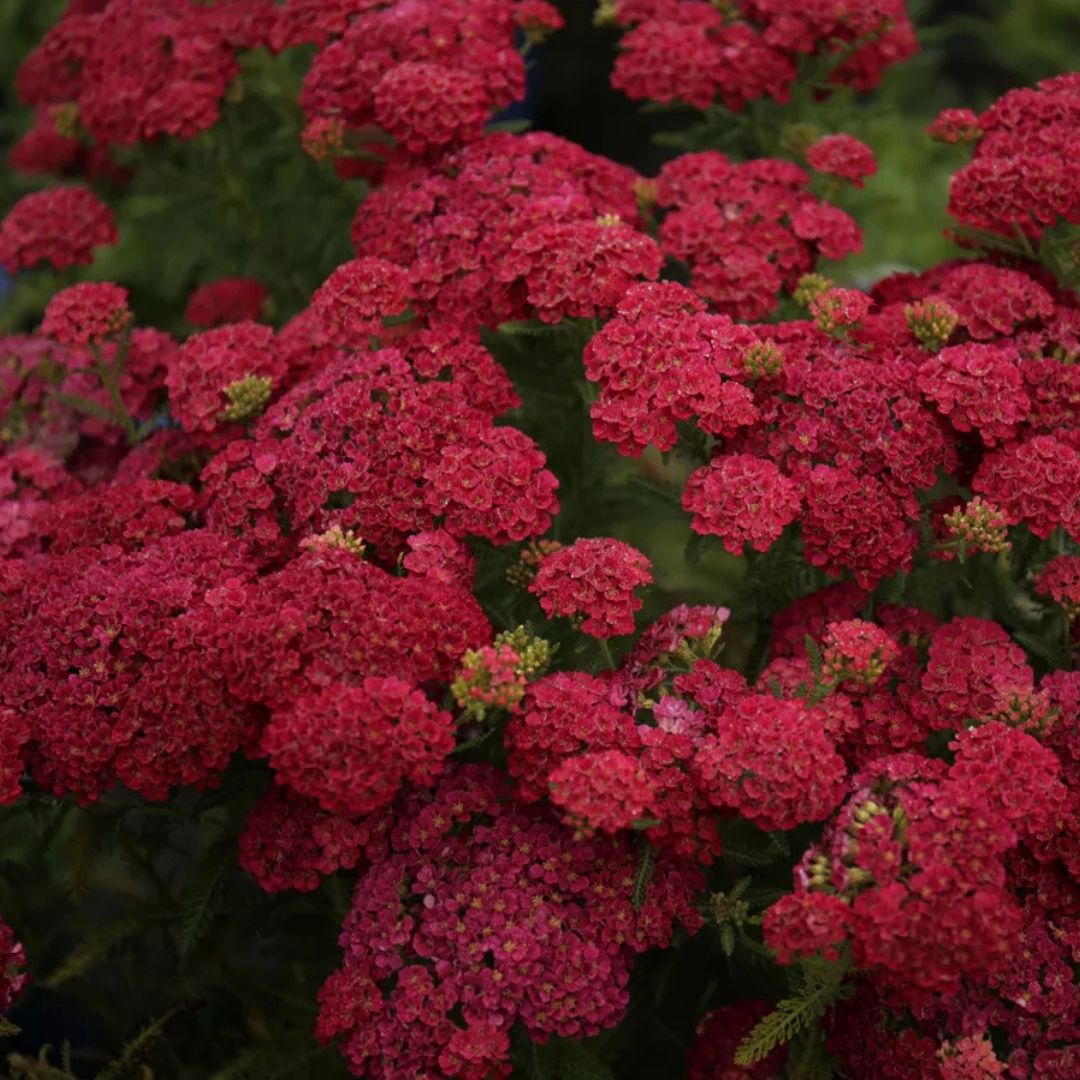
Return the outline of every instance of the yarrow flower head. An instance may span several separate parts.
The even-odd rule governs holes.
[[[951,144],[975,142],[981,137],[982,132],[977,115],[969,109],[961,108],[948,108],[940,112],[926,130],[932,139]]]
[[[1037,592],[1051,597],[1063,610],[1070,621],[1080,618],[1080,556],[1068,555],[1060,555],[1051,560],[1036,576],[1034,586]]]
[[[624,542],[610,538],[580,539],[545,557],[530,588],[548,616],[568,616],[578,621],[585,633],[600,638],[631,633],[634,627],[633,615],[643,602],[633,595],[635,588],[652,583],[651,564],[641,552]]]
[[[690,476],[683,494],[683,507],[693,513],[692,527],[698,534],[719,536],[730,553],[740,556],[747,542],[757,551],[766,551],[798,515],[802,502],[797,484],[783,474],[772,461],[743,454],[724,454],[715,458],[708,465],[698,469]]]
[[[275,712],[263,735],[262,748],[279,780],[297,793],[315,799],[327,812],[353,816],[370,813],[390,803],[404,780],[427,785],[441,772],[444,758],[453,748],[452,717],[439,709],[411,684],[393,676],[369,676],[355,686],[331,686],[319,693],[297,699],[291,706]]]
[[[387,831],[391,822],[390,813],[379,811],[354,820],[327,812],[313,799],[298,795],[289,788],[274,783],[250,812],[238,841],[238,862],[264,891],[272,893],[288,890],[307,892],[317,889],[323,878],[340,870],[352,870],[364,859],[375,859],[385,852]]]
[[[273,332],[270,327],[247,321],[229,324],[193,335],[169,358],[165,383],[168,388],[172,413],[187,432],[211,431],[224,422],[250,417],[260,411],[285,375],[284,364],[272,347]]]
[[[620,836],[576,839],[547,809],[524,807],[490,767],[468,766],[449,769],[431,797],[410,797],[397,816],[389,853],[359,877],[342,933],[343,963],[322,988],[316,1034],[321,1041],[339,1040],[347,1063],[358,1076],[387,1060],[410,1075],[492,1076],[509,1071],[507,1030],[520,1022],[531,1039],[590,1036],[621,1021],[630,998],[626,987],[635,953],[669,942],[677,920],[693,933],[702,924],[691,900],[702,876],[671,857],[657,856],[648,888],[635,906],[636,847]],[[456,1022],[461,1001],[469,1002],[464,1026]],[[430,963],[432,943],[438,941],[438,963]]]
[[[61,344],[75,347],[99,344],[106,339],[118,334],[131,323],[132,316],[127,302],[128,294],[126,290],[113,283],[79,283],[54,294],[45,309],[40,333]]]
[[[923,363],[918,372],[918,387],[957,430],[963,432],[976,431],[988,446],[1011,438],[1028,413],[1030,402],[1025,390],[1022,372],[1015,350],[987,344],[970,343],[945,348]]]
[[[464,716],[477,722],[483,722],[489,708],[513,712],[524,695],[527,682],[520,670],[521,658],[508,644],[467,651],[462,659],[462,667],[451,686],[453,697]]]
[[[822,644],[822,671],[825,678],[831,682],[850,681],[865,687],[876,683],[898,654],[897,645],[882,628],[864,620],[855,619],[829,623]]]
[[[112,211],[88,189],[79,187],[56,187],[23,196],[11,209],[0,224],[0,265],[13,273],[45,261],[57,269],[92,263],[94,247],[116,244],[118,235]]]
[[[950,544],[955,545],[957,555],[963,558],[967,553],[984,552],[996,554],[1009,550],[1011,545],[1008,539],[1008,523],[1004,514],[991,503],[977,495],[944,515],[943,522]]]
[[[863,187],[866,178],[877,173],[877,163],[872,150],[864,143],[849,134],[840,133],[823,136],[807,149],[805,156],[807,164],[816,171],[847,181],[857,188]]]
[[[301,133],[301,143],[305,152],[317,161],[340,153],[344,150],[346,128],[343,120],[339,117],[327,115],[311,118],[305,125]]]
[[[305,550],[314,551],[333,549],[340,549],[362,558],[366,550],[366,543],[351,529],[344,529],[337,524],[322,533],[306,537],[300,543],[300,547]]]
[[[940,1080],[1002,1080],[1007,1074],[1007,1065],[996,1056],[988,1034],[972,1034],[942,1044],[938,1051]]]
[[[944,300],[932,297],[904,306],[904,315],[908,325],[921,345],[930,352],[934,352],[941,348],[950,338],[957,326],[959,319],[957,312]]]
[[[346,348],[366,347],[370,336],[381,331],[384,318],[402,314],[408,306],[410,291],[406,273],[394,264],[375,258],[357,258],[338,267],[316,291],[311,302],[313,314],[331,342]]]
[[[494,642],[496,647],[510,647],[518,656],[516,670],[529,682],[542,676],[548,669],[555,651],[550,642],[531,633],[526,626],[520,625],[514,629],[502,632],[496,635]]]
[[[204,283],[192,292],[185,309],[185,318],[192,325],[201,328],[211,328],[224,324],[258,319],[269,294],[268,289],[260,282],[251,278],[241,277],[237,278],[224,278]]]
[[[850,327],[857,326],[869,313],[872,303],[871,297],[857,290],[838,288],[832,288],[815,295],[808,303],[809,311],[819,329],[826,333],[845,333]]]
[[[736,812],[765,830],[788,829],[805,822],[824,820],[842,798],[846,768],[834,745],[825,732],[822,715],[796,701],[780,700],[770,695],[752,694],[742,698],[720,716],[716,733],[705,737],[693,761],[695,784],[716,808]]]
[[[0,919],[0,1017],[6,1013],[16,998],[29,983],[29,974],[25,971],[26,959],[24,947],[16,940],[14,933],[8,925]]]
[[[637,759],[618,750],[611,750],[584,754],[567,759],[549,775],[552,802],[562,810],[568,823],[585,836],[596,830],[612,833],[632,827],[639,820],[648,816],[655,795],[653,787]]]

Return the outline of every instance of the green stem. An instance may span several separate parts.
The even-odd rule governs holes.
[[[614,671],[618,669],[614,659],[609,643],[606,639],[600,638],[598,641],[600,651],[604,658],[609,668]]]
[[[125,406],[120,392],[119,381],[127,349],[125,341],[118,348],[116,358],[113,363],[106,362],[98,344],[91,346],[94,359],[93,367],[111,403],[115,420],[121,426],[130,445],[135,445],[139,440],[135,424]]]

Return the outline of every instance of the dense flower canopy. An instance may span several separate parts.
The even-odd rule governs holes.
[[[677,148],[648,176],[545,130],[522,132],[504,110],[527,95],[530,54],[564,19],[546,0],[74,0],[20,64],[15,87],[32,123],[9,155],[21,187],[0,221],[0,266],[12,274],[22,331],[0,336],[0,823],[13,854],[1,859],[0,1008],[33,1033],[37,997],[89,978],[96,998],[145,997],[157,1012],[102,1076],[154,1062],[154,1075],[285,1076],[292,1060],[377,1080],[671,1074],[703,1079],[836,1074],[902,1080],[1071,1080],[1080,1073],[1080,181],[1080,75],[1063,75],[1007,92],[980,113],[948,108],[929,129],[955,158],[948,205],[960,254],[924,270],[858,275],[842,262],[864,242],[852,213],[891,167],[888,146],[835,129],[848,104],[918,47],[903,0],[602,0],[595,19],[618,43],[610,84],[630,98],[669,107]]]

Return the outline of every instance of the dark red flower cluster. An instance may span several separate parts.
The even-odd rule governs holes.
[[[884,68],[913,54],[918,46],[902,0],[863,0],[838,6],[823,0],[802,4],[796,10],[782,0],[737,0],[724,6],[697,0],[611,0],[600,9],[613,21],[626,29],[612,76],[612,85],[632,98],[668,102],[680,101],[705,109],[715,101],[734,111],[765,96],[786,103],[797,74],[797,63],[805,54],[824,57],[839,53],[829,78],[865,91],[877,85]]]
[[[268,295],[267,287],[255,279],[241,277],[237,278],[224,278],[204,283],[194,290],[188,300],[185,310],[185,319],[194,326],[204,330],[224,324],[258,320]]]
[[[978,116],[942,115],[934,127],[949,141],[966,141],[974,143],[972,160],[951,178],[949,212],[963,227],[1014,237],[1017,230],[1036,242],[1046,230],[1062,220],[1074,224],[1080,221],[1080,190],[1070,166],[1080,133],[1080,87],[1072,74],[1043,80],[1034,87],[1010,90]]]
[[[316,693],[296,698],[285,708],[275,711],[263,734],[261,746],[280,783],[286,784],[296,793],[316,799],[323,810],[351,817],[372,813],[391,802],[404,781],[429,785],[442,769],[444,759],[454,746],[452,717],[438,709],[416,687],[394,676],[367,676],[353,686],[330,685]]]
[[[103,340],[117,334],[127,326],[132,317],[127,302],[127,290],[110,283],[85,283],[72,286],[55,294],[46,307],[42,320],[41,333],[62,345],[75,347],[100,344]]]
[[[222,97],[239,70],[237,51],[263,44],[276,16],[272,5],[201,4],[191,0],[111,0],[99,10],[81,12],[72,6],[25,60],[18,74],[17,87],[23,102],[36,106],[75,105],[80,125],[100,143],[129,144],[163,134],[188,139],[212,126],[218,119]]]
[[[978,755],[979,767],[974,770],[966,748],[973,744],[965,735],[958,740],[956,766],[913,755],[880,758],[856,777],[854,790],[829,827],[820,845],[807,851],[795,874],[796,891],[766,914],[765,939],[783,958],[837,950],[844,941],[852,944],[855,962],[900,1002],[918,1003],[929,995],[955,992],[967,978],[976,984],[1004,970],[1018,946],[1024,916],[1016,899],[1005,887],[1005,859],[1024,833],[1018,788],[1027,785],[1039,800],[1064,796],[1054,756],[1030,736],[996,724],[973,733],[1002,749],[1011,742],[1017,752],[995,759],[994,751]]]
[[[678,422],[694,418],[702,431],[716,436],[728,435],[759,419],[751,391],[745,384],[744,357],[759,343],[755,333],[724,316],[704,313],[702,301],[690,290],[675,283],[640,284],[628,290],[618,306],[616,315],[588,342],[583,357],[587,377],[600,385],[600,393],[590,410],[595,438],[615,443],[622,453],[638,456],[650,443],[663,451],[675,448]]]
[[[285,374],[285,365],[278,353],[271,347],[273,332],[271,328],[249,321],[225,325],[193,335],[169,357],[165,384],[168,389],[171,413],[187,432],[208,432],[227,422],[257,416],[275,390],[279,389]],[[251,409],[245,391],[251,393]]]
[[[269,781],[239,836],[239,862],[264,891],[315,890],[324,876],[352,870],[357,888],[340,938],[345,957],[320,994],[318,1037],[337,1042],[358,1077],[506,1077],[518,1038],[584,1040],[626,1016],[634,957],[707,919],[736,970],[750,952],[796,966],[794,997],[831,971],[855,988],[828,1004],[828,1046],[848,1075],[957,1080],[962,1076],[1073,1079],[1080,1069],[1080,674],[1074,671],[1080,588],[1080,300],[1055,282],[1080,205],[1072,168],[1080,78],[1071,75],[1007,94],[982,116],[952,110],[933,126],[937,137],[976,146],[952,187],[953,215],[1006,252],[847,289],[814,272],[862,243],[854,220],[813,193],[860,184],[877,169],[871,149],[849,135],[783,134],[817,176],[778,158],[739,162],[711,149],[675,156],[652,180],[549,134],[484,133],[488,118],[524,92],[522,52],[562,19],[544,0],[89,0],[74,4],[22,67],[19,92],[39,111],[15,162],[70,173],[111,144],[199,134],[214,124],[245,50],[309,45],[297,169],[314,170],[302,150],[368,182],[350,230],[354,254],[306,297],[274,296],[251,277],[209,280],[188,299],[186,340],[132,324],[125,288],[106,282],[76,284],[51,298],[37,335],[0,338],[0,804],[17,803],[26,788],[89,805],[121,786],[150,801],[248,776]],[[782,102],[807,59],[835,82],[866,89],[915,45],[901,0],[605,0],[599,12],[624,29],[614,82],[633,96],[733,110],[768,97]],[[0,227],[0,262],[10,270],[86,263],[117,235],[111,212],[86,188],[62,187],[20,199]],[[667,542],[646,554],[609,536],[595,488],[630,473],[727,550],[691,580],[670,572]],[[770,1007],[708,991],[688,1075],[763,1077],[784,1069],[784,1049],[737,1067],[732,1056]],[[735,863],[764,864],[810,834],[820,839],[795,861],[793,890],[766,908],[765,882],[728,880]],[[0,922],[0,1010],[24,982],[21,950]],[[585,398],[595,438],[637,462],[593,452],[559,423],[582,414]],[[672,603],[717,581],[733,607]],[[528,625],[529,592],[553,622],[547,642]],[[524,402],[496,357],[547,399]],[[764,321],[789,297],[806,318]],[[646,599],[653,622],[629,641]]]
[[[479,765],[451,769],[430,798],[410,798],[397,817],[388,852],[360,876],[341,938],[343,965],[322,987],[317,1033],[323,1041],[340,1040],[346,1061],[357,1075],[388,1076],[407,1073],[476,1077],[508,1074],[509,1028],[519,1022],[533,1039],[588,1036],[615,1025],[626,1011],[628,975],[635,953],[669,942],[676,921],[693,932],[701,923],[691,898],[700,877],[664,855],[658,858],[642,903],[634,900],[635,855],[630,844],[617,839],[576,840],[545,811],[517,803],[497,772]]]
[[[82,187],[57,187],[23,196],[9,211],[0,224],[0,265],[12,273],[44,261],[59,269],[92,262],[94,247],[116,244],[118,237],[114,217],[110,209],[89,190]]]
[[[783,160],[765,158],[737,164],[715,150],[684,154],[663,166],[657,178],[657,205],[665,210],[658,237],[665,254],[689,265],[693,288],[723,312],[739,319],[758,319],[775,309],[782,291],[792,292],[801,276],[813,270],[819,256],[836,260],[861,248],[861,233],[855,222],[843,211],[819,200],[809,191],[810,176],[797,166]]]
[[[544,557],[529,590],[537,596],[545,612],[550,616],[567,616],[578,622],[583,632],[595,637],[604,638],[633,632],[635,611],[641,607],[641,600],[634,595],[634,589],[652,583],[651,564],[641,552],[624,542],[610,538],[580,539]]]
[[[757,551],[765,551],[777,540],[785,528],[798,516],[802,500],[796,484],[782,473],[772,461],[743,454],[730,454],[717,456],[707,465],[695,471],[689,479],[683,494],[683,506],[695,515],[690,526],[700,534],[714,534],[721,538],[726,549],[739,556],[747,543]]]
[[[8,925],[0,919],[0,1016],[7,1012],[16,996],[23,990],[29,981],[29,977],[25,970],[25,953],[23,947],[16,939],[14,933]]]
[[[380,333],[383,318],[400,314],[407,308],[409,287],[406,274],[397,266],[380,259],[360,258],[351,261],[336,269],[314,294],[311,301],[311,312],[329,342],[343,348],[361,348],[367,344],[371,336]]]
[[[716,808],[734,812],[768,831],[791,828],[800,823],[825,819],[843,796],[846,768],[825,728],[823,715],[794,701],[783,701],[769,695],[748,695],[720,715],[715,733],[705,737],[694,759],[693,770],[698,787]]]
[[[821,137],[806,150],[805,159],[810,168],[818,172],[847,181],[856,187],[862,187],[866,178],[874,175],[877,171],[877,163],[872,150],[859,140],[848,134],[840,133]]]
[[[339,119],[356,131],[378,126],[414,155],[479,138],[489,115],[523,96],[525,85],[524,61],[514,45],[520,5],[514,0],[450,0],[437,6],[415,0],[389,4],[319,5],[314,19],[303,20],[297,3],[287,5],[277,32],[276,45],[315,41],[320,44],[299,99],[309,119],[325,116]],[[563,20],[553,6],[531,2],[526,15],[533,29],[555,30]]]
[[[1064,610],[1070,621],[1080,618],[1080,557],[1071,555],[1061,555],[1053,559],[1043,568],[1034,580],[1035,591],[1048,596]]]
[[[69,794],[81,802],[93,801],[118,782],[151,799],[163,799],[176,784],[213,784],[233,754],[253,733],[253,716],[227,689],[221,654],[235,596],[254,571],[241,547],[203,529],[170,535],[129,554],[117,554],[117,548],[81,548],[30,565],[16,595],[21,617],[5,640],[2,655],[6,673],[0,703],[15,710],[29,723],[32,737],[28,767],[38,784],[58,794]]]
[[[390,814],[372,814],[355,821],[329,813],[321,808],[316,800],[297,795],[289,788],[274,784],[249,813],[238,842],[238,861],[266,893],[288,890],[311,891],[318,887],[323,877],[341,870],[352,870],[364,859],[373,860],[385,853]]]
[[[389,260],[406,269],[412,288],[414,309],[437,320],[472,327],[538,315],[535,305],[549,321],[561,314],[606,314],[637,275],[655,276],[661,259],[651,239],[632,231],[638,220],[634,191],[635,172],[546,133],[537,132],[516,138],[505,134],[490,135],[442,159],[423,172],[405,169],[393,174],[363,203],[353,222],[352,241],[359,256]],[[616,215],[624,224],[597,224],[598,218]]]
[[[439,519],[453,536],[480,535],[500,544],[545,532],[557,507],[556,482],[534,442],[516,429],[492,426],[492,416],[517,401],[507,377],[481,347],[450,345],[453,334],[408,342],[405,349],[344,356],[281,398],[253,427],[251,438],[230,443],[203,471],[205,510],[210,527],[252,539],[269,552],[334,527],[353,529],[390,559],[411,533],[431,530]],[[282,534],[282,520],[289,521],[288,536]]]

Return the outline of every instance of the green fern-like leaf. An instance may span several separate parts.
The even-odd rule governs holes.
[[[655,854],[651,845],[646,843],[641,846],[638,865],[635,870],[631,895],[632,905],[635,910],[639,910],[644,904],[655,865]]]
[[[172,1007],[160,1016],[147,1023],[124,1047],[121,1052],[98,1073],[95,1080],[120,1080],[131,1075],[133,1070],[146,1056],[161,1038],[169,1024],[176,1016],[194,1006],[195,1002],[185,1002]]]
[[[736,1064],[748,1066],[765,1059],[776,1047],[787,1043],[821,1018],[829,1007],[850,993],[851,989],[843,983],[849,967],[848,961],[831,963],[816,958],[802,963],[794,981],[800,983],[793,996],[779,1002],[775,1010],[763,1018],[752,1030],[739,1047],[734,1058]]]
[[[186,961],[207,932],[213,921],[218,898],[221,873],[220,868],[213,876],[207,886],[188,899],[184,906],[176,937],[179,957],[182,962]]]
[[[820,680],[821,675],[823,668],[823,656],[818,644],[811,635],[807,634],[804,639],[804,646],[811,669],[816,679]]]
[[[109,954],[112,950],[125,941],[137,935],[144,928],[138,919],[127,918],[107,925],[91,937],[78,945],[42,983],[47,989],[56,989],[83,975]]]

